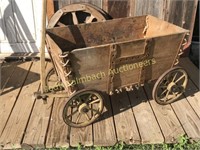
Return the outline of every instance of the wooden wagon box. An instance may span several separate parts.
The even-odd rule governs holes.
[[[166,104],[173,101],[182,94],[187,83],[187,74],[180,68],[173,68],[176,64],[177,66],[179,57],[183,53],[182,50],[183,46],[187,43],[186,36],[188,35],[189,31],[149,15],[144,16],[134,17],[116,19],[86,24],[70,25],[63,27],[56,27],[47,29],[47,43],[49,52],[51,55],[57,73],[61,80],[65,90],[69,96],[78,91],[84,89],[93,89],[111,94],[120,92],[124,90],[128,91],[133,90],[133,86],[137,88],[148,82],[158,79],[153,95],[154,99],[161,104]],[[174,81],[178,77],[177,81],[184,79],[180,86]],[[160,89],[161,90],[160,94],[164,93],[165,97],[158,94]],[[168,95],[172,95],[172,97],[168,99]]]

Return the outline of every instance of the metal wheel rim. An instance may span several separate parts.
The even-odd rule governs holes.
[[[180,67],[176,67],[174,68],[173,68],[168,71],[167,71],[159,78],[154,86],[153,93],[153,98],[160,104],[168,104],[173,102],[177,100],[183,93],[184,92],[187,85],[188,80],[188,76],[185,70]]]
[[[92,90],[83,90],[76,93],[70,97],[63,110],[63,118],[64,122],[70,126],[78,128],[80,127],[84,127],[90,124],[96,120],[101,114],[103,110],[103,99],[101,95],[101,94],[96,91]],[[84,111],[85,108],[87,108],[86,112],[81,112]],[[93,98],[96,97],[95,99]],[[87,106],[84,105],[86,104]],[[98,108],[97,106],[98,104]]]

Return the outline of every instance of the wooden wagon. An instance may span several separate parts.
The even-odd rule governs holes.
[[[130,91],[138,88],[146,83],[157,80],[152,91],[153,98],[160,104],[168,104],[178,99],[183,93],[187,83],[188,79],[187,73],[181,68],[176,66],[178,63],[179,57],[183,52],[183,47],[187,42],[187,35],[189,35],[189,31],[149,15],[144,16],[123,18],[91,23],[85,24],[76,24],[65,26],[57,26],[49,27],[46,31],[46,37],[47,45],[54,67],[48,74],[46,80],[47,89],[45,95],[63,96],[68,97],[68,101],[65,106],[63,112],[63,120],[69,125],[75,127],[83,127],[95,121],[101,115],[103,108],[103,98],[102,93],[106,93],[111,95],[115,93],[119,93],[125,90]],[[55,72],[59,82],[51,84],[50,79]]]

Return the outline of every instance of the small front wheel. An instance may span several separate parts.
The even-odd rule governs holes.
[[[63,110],[63,119],[66,124],[70,126],[78,128],[80,127],[84,127],[90,124],[96,120],[101,114],[103,110],[103,99],[102,95],[98,92],[94,90],[83,90],[76,93],[70,97]]]
[[[174,67],[165,72],[157,81],[154,86],[152,94],[153,97],[157,103],[164,105],[171,103],[177,100],[183,93],[185,91],[188,80],[188,76],[186,72],[183,68],[179,67]]]

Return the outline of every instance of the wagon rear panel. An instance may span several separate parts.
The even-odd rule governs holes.
[[[156,62],[155,63],[154,65],[150,66],[148,66],[145,70],[145,81],[157,79],[167,70],[171,68],[174,64],[177,58],[178,52],[179,54],[180,47],[185,36],[184,32],[180,34],[177,34],[165,36],[158,37],[152,38],[150,52],[150,58],[154,58]]]
[[[47,29],[47,32],[62,50],[63,51],[70,51],[78,48],[82,48],[91,47],[119,42],[129,41],[135,39],[142,39],[143,37],[143,31],[146,24],[146,19],[145,15],[140,17],[130,18],[124,18],[116,19],[112,21],[100,22],[95,23],[87,24],[72,25],[64,27],[57,27],[49,29]]]

